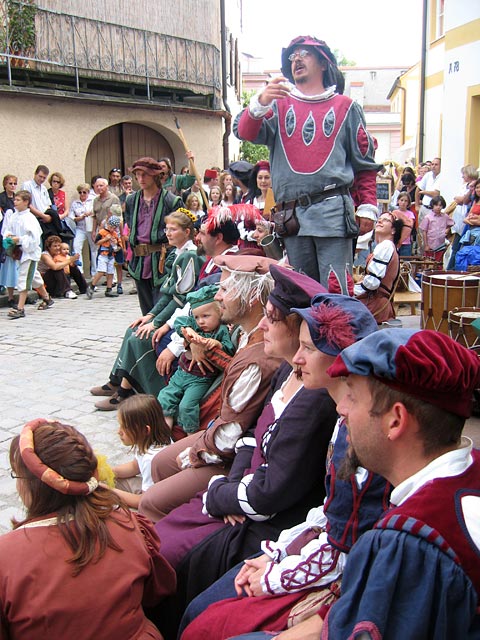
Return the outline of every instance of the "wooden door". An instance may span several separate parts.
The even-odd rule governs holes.
[[[164,156],[170,157],[174,168],[174,158],[172,150],[165,138],[157,131],[142,124],[130,123],[122,123],[105,129],[99,132],[92,141],[87,152],[85,163],[85,181],[90,182],[92,175],[101,175],[107,178],[109,172],[113,167],[121,170],[122,175],[128,173],[128,168],[132,166],[133,162],[140,157],[148,156],[158,159]]]

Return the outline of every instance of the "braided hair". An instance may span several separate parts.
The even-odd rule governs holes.
[[[118,523],[122,526],[134,528],[129,510],[114,493],[99,486],[96,490],[87,495],[69,495],[56,490],[34,475],[24,463],[20,449],[20,436],[16,436],[12,441],[10,448],[10,466],[21,480],[27,514],[23,521],[13,520],[13,527],[17,528],[34,518],[45,516],[52,513],[56,513],[58,530],[74,554],[66,561],[73,565],[73,575],[77,575],[88,563],[98,561],[105,553],[108,547],[121,551],[108,530],[107,521],[113,512],[120,505]],[[34,430],[35,452],[43,463],[70,481],[86,482],[96,473],[97,459],[90,445],[84,436],[73,427],[59,422],[47,422]]]

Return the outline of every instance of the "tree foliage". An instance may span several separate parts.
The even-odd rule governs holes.
[[[240,145],[240,158],[254,165],[261,160],[269,160],[269,148],[265,145],[258,145],[248,141],[242,141]],[[254,90],[248,91],[242,91],[242,106],[244,107],[248,106],[250,99],[255,92]]]

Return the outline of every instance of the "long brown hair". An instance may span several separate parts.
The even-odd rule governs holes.
[[[118,412],[118,420],[120,425],[132,439],[140,454],[145,454],[152,445],[167,445],[171,443],[171,431],[165,420],[162,408],[158,400],[155,396],[147,394],[135,394],[121,403]],[[146,429],[147,424],[151,429]]]
[[[10,448],[10,465],[15,474],[20,478],[27,497],[26,504],[27,515],[23,521],[13,520],[13,527],[17,528],[34,518],[57,515],[57,528],[74,554],[66,561],[73,564],[73,576],[77,575],[88,563],[97,561],[105,554],[107,547],[121,551],[108,530],[107,521],[115,509],[121,516],[117,521],[121,526],[134,528],[129,510],[114,493],[99,486],[92,494],[79,496],[67,495],[55,490],[32,474],[22,460],[19,445],[20,436],[16,436],[12,441]],[[97,459],[85,437],[73,427],[55,422],[39,426],[34,433],[35,452],[42,462],[69,480],[88,481],[94,474],[97,467]]]

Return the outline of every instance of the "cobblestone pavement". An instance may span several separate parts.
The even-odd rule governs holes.
[[[25,422],[38,417],[53,417],[78,428],[89,440],[97,453],[106,455],[110,463],[115,464],[126,461],[131,457],[127,448],[122,445],[117,435],[116,412],[99,412],[93,407],[96,400],[88,391],[91,387],[106,381],[126,328],[131,321],[140,315],[137,297],[128,294],[132,282],[127,278],[124,295],[116,299],[105,299],[102,287],[90,302],[83,295],[74,300],[57,300],[51,309],[39,312],[33,304],[26,305],[26,319],[9,320],[7,316],[8,308],[0,308],[0,359],[3,377],[0,394],[0,534],[10,530],[11,515],[20,516],[22,512],[14,481],[9,474],[8,450],[12,437],[18,433]],[[466,431],[480,447],[480,420],[470,420]],[[407,328],[419,328],[418,316],[402,316],[403,326]]]
[[[50,310],[40,311],[32,304],[26,305],[26,318],[14,320],[7,319],[8,308],[0,308],[0,359],[2,371],[2,382],[0,396],[0,534],[10,529],[10,519],[13,514],[21,514],[21,505],[16,493],[15,481],[10,478],[8,452],[11,438],[18,433],[25,422],[37,417],[52,417],[78,428],[90,441],[96,452],[107,455],[109,462],[116,464],[130,459],[129,451],[120,441],[117,435],[116,412],[100,412],[94,409],[95,398],[88,393],[91,387],[106,382],[127,325],[140,314],[137,296],[128,295],[132,282],[127,278],[124,295],[116,299],[105,298],[103,287],[89,302],[84,295],[75,300],[58,299]]]

